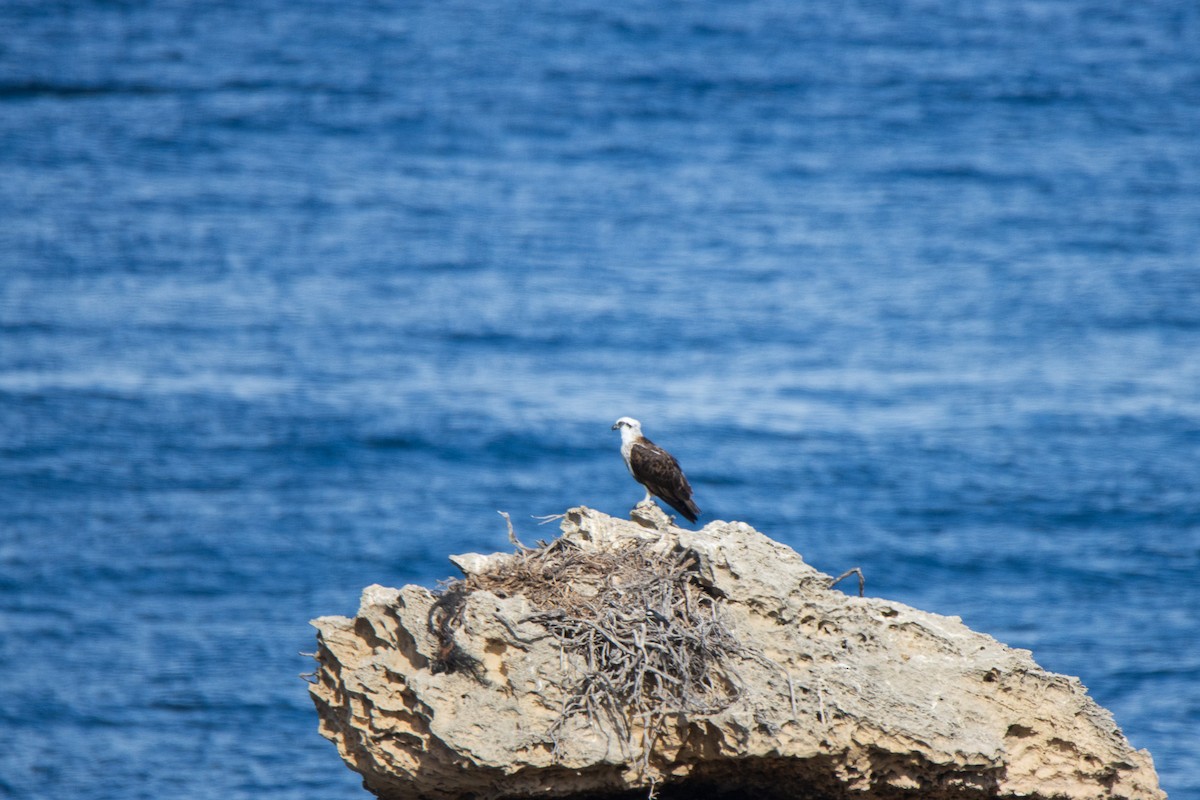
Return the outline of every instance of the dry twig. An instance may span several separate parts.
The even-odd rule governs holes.
[[[858,579],[858,596],[863,598],[865,587],[865,578],[862,572],[861,568],[856,567],[846,571],[831,581],[828,588],[831,588],[844,579],[852,575],[857,575]]]

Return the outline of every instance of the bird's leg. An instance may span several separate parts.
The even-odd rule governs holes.
[[[637,507],[648,505],[653,505],[654,503],[651,492],[647,489],[645,496],[642,500],[637,503]]]

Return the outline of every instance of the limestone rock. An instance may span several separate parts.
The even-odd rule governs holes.
[[[712,522],[699,531],[682,530],[642,508],[627,522],[581,507],[565,514],[559,548],[622,559],[637,546],[682,569],[697,594],[674,599],[717,626],[703,635],[731,634],[736,640],[700,680],[722,700],[693,699],[656,717],[643,706],[637,715],[580,710],[580,687],[606,680],[584,654],[564,644],[558,617],[513,590],[466,589],[473,576],[502,575],[519,562],[518,555],[461,556],[454,559],[467,576],[452,606],[424,587],[367,587],[357,617],[318,618],[318,669],[310,690],[325,734],[373,794],[397,800],[491,799],[526,797],[601,797],[653,788],[666,797],[957,798],[1163,799],[1149,753],[1132,749],[1108,712],[1096,705],[1076,678],[1045,672],[1024,652],[966,628],[958,618],[931,614],[883,599],[849,597],[794,552],[742,523]],[[634,608],[628,640],[653,648],[647,632],[675,633],[668,609]],[[632,594],[613,574],[579,574],[568,588],[584,599],[598,593]],[[680,682],[651,668],[638,676],[666,691]],[[606,648],[615,634],[596,624]]]

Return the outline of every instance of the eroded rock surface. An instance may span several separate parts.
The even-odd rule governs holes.
[[[544,562],[549,554],[453,557],[466,576],[453,601],[419,586],[366,588],[357,616],[318,618],[318,668],[311,689],[323,733],[376,796],[399,799],[605,796],[654,788],[663,795],[816,798],[1164,798],[1148,752],[1133,750],[1109,714],[1092,700],[1077,679],[1044,671],[1024,652],[966,628],[958,618],[935,615],[882,599],[853,597],[829,587],[831,578],[807,565],[798,553],[741,523],[713,522],[696,532],[672,527],[657,509],[638,509],[629,522],[579,507],[564,515],[559,551],[594,555],[603,570],[570,572],[571,580],[542,592],[520,593],[499,577]],[[642,655],[657,658],[678,641],[683,661],[648,660],[619,680],[637,680],[633,706],[618,714],[604,705],[605,663]],[[644,586],[620,585],[629,576],[615,568],[641,553],[659,556],[673,570],[678,590],[644,607]],[[575,598],[637,599],[597,623],[531,602],[530,596],[565,607]],[[695,649],[714,642],[728,645],[685,692],[670,669],[694,669]],[[567,621],[590,634],[587,642],[563,640]]]

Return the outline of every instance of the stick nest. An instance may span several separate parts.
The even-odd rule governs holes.
[[[641,766],[645,770],[653,746],[669,719],[720,712],[740,698],[745,687],[735,668],[737,659],[757,656],[741,644],[725,622],[720,599],[703,584],[698,573],[699,558],[694,551],[679,548],[664,554],[658,540],[629,540],[608,551],[584,550],[568,539],[559,539],[536,548],[525,548],[502,562],[495,570],[446,583],[430,615],[430,626],[442,644],[442,655],[434,670],[480,672],[453,643],[454,631],[460,626],[467,594],[483,589],[500,596],[523,595],[537,611],[519,621],[537,623],[558,641],[564,662],[576,664],[577,680],[567,688],[562,710],[549,733],[558,754],[560,734],[571,720],[582,715],[592,727],[602,723],[617,733],[628,755],[641,731]]]

